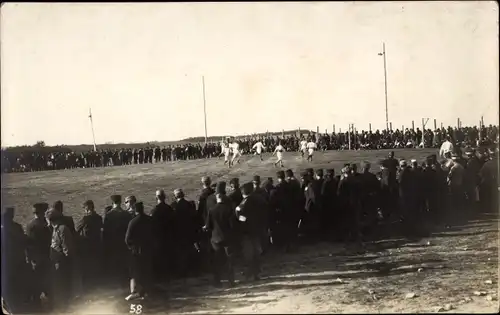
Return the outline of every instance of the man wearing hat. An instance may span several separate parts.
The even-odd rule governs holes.
[[[103,221],[103,229],[102,236],[104,249],[107,274],[113,284],[125,284],[128,272],[127,268],[129,256],[129,252],[124,240],[128,225],[132,217],[129,213],[121,208],[122,199],[120,195],[112,195],[111,198],[113,208],[105,214]]]
[[[450,216],[455,217],[463,215],[463,210],[464,196],[464,173],[464,169],[462,165],[458,161],[458,155],[454,153],[452,155],[452,162],[449,169],[448,178],[448,182],[450,194],[450,206],[451,208],[449,214]]]
[[[380,189],[380,184],[376,177],[376,175],[370,172],[371,166],[370,162],[364,161],[362,165],[362,172],[358,177],[360,185],[359,197],[361,214],[365,219],[364,221],[363,234],[367,235],[373,232],[377,222],[377,209],[379,206],[379,200],[378,200]]]
[[[214,194],[215,190],[211,187],[212,181],[211,183],[211,178],[207,176],[203,176],[201,179],[202,186],[202,190],[199,197],[198,202],[198,208],[197,210],[201,225],[205,224],[208,208],[207,210],[207,200],[210,195]]]
[[[74,235],[76,235],[76,231],[74,221],[72,217],[64,215],[63,210],[63,205],[62,201],[58,200],[59,201],[54,202],[52,208],[56,211],[60,213],[60,219],[63,224],[67,226]]]
[[[469,147],[465,151],[467,161],[466,166],[464,172],[464,184],[468,207],[473,212],[477,211],[478,193],[479,176],[480,166],[480,162],[475,152],[475,150]]]
[[[479,172],[480,180],[479,191],[481,207],[481,211],[488,213],[494,213],[498,211],[498,189],[499,185],[498,172],[498,153],[492,149],[489,152],[489,159],[485,161]]]
[[[332,232],[336,231],[334,224],[339,221],[335,217],[337,195],[338,183],[337,179],[335,175],[335,169],[327,169],[325,178],[322,187],[321,191],[323,207],[323,210],[320,218],[322,231],[325,237],[330,237]]]
[[[188,276],[197,266],[198,260],[194,255],[199,249],[199,244],[198,233],[200,228],[195,205],[192,201],[186,201],[183,189],[175,189],[174,192],[175,201],[171,204],[174,211],[174,220],[175,222],[174,235],[176,250],[176,270],[178,275],[182,277]]]
[[[101,276],[100,272],[102,268],[101,264],[103,252],[101,233],[103,225],[102,217],[96,213],[94,204],[92,200],[88,200],[83,203],[84,215],[78,223],[76,229],[78,237],[79,252],[82,261],[81,265],[82,269],[82,277],[84,289],[88,291],[96,286]]]
[[[48,297],[50,293],[50,288],[48,276],[50,269],[50,253],[51,231],[45,218],[45,213],[48,209],[48,203],[35,203],[33,207],[34,218],[28,223],[26,228],[27,240],[27,257],[31,265],[33,272],[32,289],[32,296],[38,307],[41,307],[40,302],[40,296],[42,292]]]
[[[292,204],[294,200],[291,195],[290,188],[290,184],[286,182],[286,176],[284,171],[277,171],[277,183],[274,190],[272,192],[271,199],[271,203],[276,210],[275,213],[275,217],[271,220],[275,225],[272,234],[274,242],[280,245],[283,245],[286,252],[288,252],[291,248],[294,230],[296,226],[296,215],[294,212],[294,208]]]
[[[125,242],[130,252],[130,268],[129,272],[130,278],[130,286],[131,294],[125,298],[127,301],[137,299],[143,298],[150,286],[151,280],[151,274],[154,238],[153,231],[154,231],[152,218],[144,213],[144,207],[142,202],[140,202],[135,204],[134,211],[136,212],[134,217],[129,223],[125,237]]]
[[[237,224],[236,213],[230,200],[225,198],[225,188],[219,187],[218,191],[215,195],[216,199],[216,203],[208,212],[205,225],[203,229],[210,233],[210,242],[212,249],[212,269],[214,277],[214,286],[221,286],[221,275],[226,272],[230,286],[234,285],[233,255],[236,238]]]
[[[21,308],[26,301],[28,289],[27,284],[26,277],[28,273],[28,268],[25,255],[26,245],[26,236],[21,225],[14,221],[15,209],[12,207],[8,207],[2,210],[1,227],[1,234],[2,240],[1,253],[2,261],[1,265],[2,273],[2,296],[13,313],[18,312],[26,312]]]
[[[44,214],[52,227],[52,233],[50,253],[50,258],[52,267],[54,284],[53,299],[56,308],[63,310],[68,306],[68,303],[72,296],[73,263],[74,264],[76,246],[74,236],[70,229],[64,224],[60,211],[53,209],[51,209]]]
[[[409,234],[409,236],[416,236],[416,226],[415,221],[417,209],[416,204],[416,180],[414,174],[411,169],[408,165],[406,160],[402,159],[400,162],[400,170],[398,176],[399,186],[399,190],[400,212],[402,216],[405,227],[405,229]]]
[[[242,235],[242,245],[243,255],[246,262],[246,270],[245,275],[247,280],[253,279],[258,281],[259,277],[260,265],[260,257],[262,253],[262,236],[267,230],[267,219],[266,208],[263,204],[262,198],[254,193],[253,183],[245,183],[242,187],[243,200],[237,208],[236,206],[236,215],[239,222],[240,231]]]
[[[151,212],[151,216],[153,228],[153,235],[158,245],[154,253],[153,266],[154,279],[158,279],[160,281],[167,280],[168,272],[171,271],[174,265],[173,257],[174,249],[174,230],[175,226],[174,217],[174,213],[172,207],[166,203],[166,193],[161,189],[155,192],[156,205]]]
[[[228,196],[231,201],[232,201],[233,207],[234,208],[239,205],[243,198],[241,192],[239,180],[239,178],[232,178],[230,181],[230,192]]]

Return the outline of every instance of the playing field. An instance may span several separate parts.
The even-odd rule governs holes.
[[[209,286],[207,277],[181,281],[170,286],[168,296],[147,299],[142,305],[144,314],[171,312],[178,313],[262,313],[403,312],[434,312],[440,307],[451,307],[450,312],[498,312],[498,225],[497,216],[478,215],[467,222],[447,228],[436,226],[432,237],[411,243],[401,239],[393,239],[367,244],[365,248],[354,248],[340,244],[319,244],[300,249],[296,254],[270,253],[264,260],[264,279],[256,283],[239,283],[234,289],[215,289]],[[2,176],[2,206],[16,206],[16,220],[24,225],[31,217],[31,205],[36,202],[62,200],[65,213],[78,220],[82,215],[81,202],[92,199],[101,215],[105,206],[110,204],[109,196],[113,194],[134,195],[145,204],[147,211],[155,204],[155,189],[165,189],[170,199],[174,188],[183,188],[188,199],[196,200],[201,187],[200,178],[205,175],[211,176],[214,182],[238,176],[243,183],[257,173],[264,179],[269,176],[275,177],[274,158],[267,155],[262,163],[257,156],[243,156],[240,164],[230,168],[223,165],[223,160],[213,159],[91,169],[81,169],[33,173],[7,174]],[[297,173],[304,168],[334,168],[338,173],[345,162],[371,161],[374,171],[378,170],[378,161],[388,155],[388,151],[316,152],[314,163],[308,163],[295,153],[285,153],[285,169],[290,168]],[[123,300],[127,292],[97,292],[81,305],[74,305],[78,313],[128,313],[131,305]],[[415,150],[395,150],[397,158],[415,159],[422,161],[436,150]],[[479,296],[474,295],[474,291],[481,291]]]

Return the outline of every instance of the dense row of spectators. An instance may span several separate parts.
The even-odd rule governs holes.
[[[467,146],[491,145],[498,144],[498,127],[490,125],[480,127],[443,128],[433,131],[416,129],[371,131],[357,130],[350,132],[323,134],[312,133],[275,136],[237,137],[237,141],[243,154],[249,154],[255,142],[260,141],[265,145],[268,152],[273,152],[280,141],[287,151],[298,151],[301,139],[311,140],[317,143],[320,150],[357,150],[364,149],[368,150],[387,149],[427,147],[439,148],[446,137],[450,137],[453,144],[458,147]],[[216,142],[210,142],[205,144],[192,143],[164,146],[149,146],[142,148],[101,149],[96,151],[76,152],[69,150],[41,150],[35,147],[21,151],[8,149],[2,151],[2,171],[7,172],[24,172],[63,169],[102,167],[124,165],[167,162],[179,160],[189,160],[214,157],[221,154],[221,144]]]

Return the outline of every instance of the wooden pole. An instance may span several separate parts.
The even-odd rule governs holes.
[[[392,122],[390,122],[390,129],[388,129],[392,131]]]
[[[92,132],[93,138],[93,143],[94,151],[97,151],[96,146],[95,136],[93,124],[93,119],[91,111],[91,109],[89,106],[89,116],[88,116],[90,120]]]
[[[441,125],[441,130],[443,127],[443,123],[441,121],[440,127]]]
[[[438,120],[434,119],[434,131],[437,130],[437,121]]]
[[[460,128],[460,118],[457,118],[457,128]]]
[[[333,124],[333,133],[335,133],[335,124]]]
[[[371,123],[369,123],[369,132],[371,132]]]
[[[202,80],[203,98],[204,114],[204,118],[205,136],[205,144],[206,144],[208,139],[207,134],[207,121],[206,106],[205,89],[205,85],[204,76],[202,76]]]

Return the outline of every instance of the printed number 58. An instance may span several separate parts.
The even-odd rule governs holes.
[[[129,313],[134,314],[141,314],[142,312],[142,307],[143,309],[142,305],[138,304],[139,305],[133,304],[130,305],[130,309]]]

